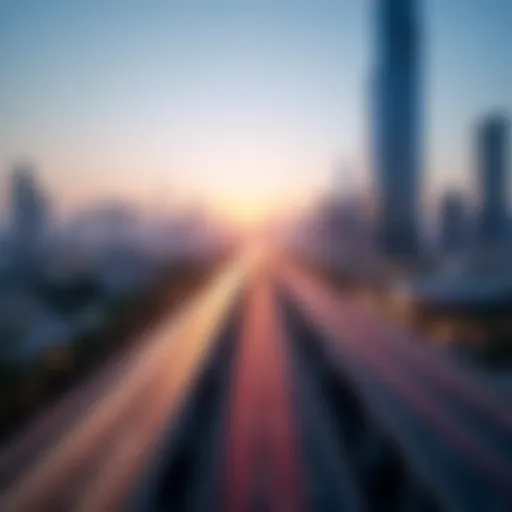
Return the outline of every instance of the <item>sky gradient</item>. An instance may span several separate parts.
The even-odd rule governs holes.
[[[351,187],[367,186],[371,180],[368,164],[369,81],[372,64],[373,26],[373,0],[228,0],[102,0],[74,1],[3,0],[0,4],[0,188],[5,192],[11,162],[20,158],[30,158],[59,206],[68,209],[102,197],[119,196],[151,207],[158,203],[175,204],[187,199],[205,200],[219,208],[253,216],[263,207],[271,209],[296,202],[334,183],[335,168],[344,169],[337,181]],[[448,184],[471,190],[473,175],[472,135],[477,118],[496,107],[512,111],[512,4],[511,0],[424,0],[426,152],[426,195],[432,199]]]

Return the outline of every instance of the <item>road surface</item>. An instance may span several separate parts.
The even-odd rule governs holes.
[[[225,270],[211,286],[171,318],[165,319],[129,352],[99,371],[0,450],[0,511],[46,511],[181,510],[192,511],[411,510],[512,511],[512,413],[481,376],[403,330],[374,315],[348,297],[341,296],[293,264],[248,259]]]

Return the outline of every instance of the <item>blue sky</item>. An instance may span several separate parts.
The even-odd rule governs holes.
[[[83,0],[5,0],[0,2],[0,185],[5,189],[10,164],[20,157],[30,158],[38,167],[42,180],[62,206],[69,208],[102,197],[116,195],[148,205],[168,197],[171,204],[193,196],[227,209],[246,209],[249,216],[264,206],[271,208],[295,202],[329,185],[337,164],[348,175],[340,181],[362,186],[369,183],[367,126],[369,73],[372,61],[373,0]],[[427,195],[432,198],[447,184],[472,189],[472,131],[479,116],[496,107],[512,110],[512,2],[508,0],[423,0],[425,38]]]

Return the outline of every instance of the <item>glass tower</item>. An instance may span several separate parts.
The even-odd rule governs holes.
[[[384,253],[393,256],[405,256],[414,254],[418,248],[419,229],[418,222],[420,195],[420,154],[421,122],[420,108],[421,78],[419,42],[420,36],[417,0],[377,0],[377,21],[376,62],[373,79],[373,162],[379,214],[378,226],[379,244]]]

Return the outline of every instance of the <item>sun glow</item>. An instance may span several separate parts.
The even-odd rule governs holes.
[[[273,201],[248,195],[241,195],[234,198],[227,198],[220,203],[217,207],[220,214],[230,223],[244,227],[248,227],[260,224],[276,213],[277,205]]]

